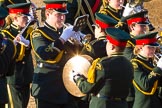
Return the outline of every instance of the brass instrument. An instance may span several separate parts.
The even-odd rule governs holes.
[[[144,1],[145,2],[148,2],[152,0],[128,0],[128,4],[129,3],[131,7],[139,6],[143,6]]]
[[[153,63],[155,67],[157,64],[157,63],[162,56],[162,54],[157,52],[154,54]]]
[[[162,28],[160,28],[159,31],[160,31],[158,36],[156,37],[159,44],[162,46]]]
[[[73,36],[69,39],[67,40],[71,43],[77,45],[81,45],[82,46],[84,44],[88,42],[92,39],[92,35],[88,34],[86,35],[80,32],[81,31],[87,26],[87,22],[89,15],[84,15],[77,17],[75,20],[73,27],[73,30],[77,33],[73,34],[75,35]],[[69,26],[70,26],[72,25],[67,23],[66,25],[63,21],[62,24],[63,24],[65,28]]]
[[[154,55],[154,59],[153,62],[155,67],[158,61],[162,56],[162,32],[161,30],[160,35],[159,34],[156,38],[159,45],[159,48],[158,46]]]

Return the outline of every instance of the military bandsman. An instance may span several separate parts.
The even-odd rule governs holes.
[[[17,50],[16,57],[16,61],[14,69],[14,74],[11,76],[7,77],[8,88],[9,102],[9,108],[14,108],[12,107],[19,108],[23,108],[27,107],[30,95],[30,83],[32,82],[33,70],[33,63],[31,53],[30,40],[29,42],[30,37],[29,35],[30,33],[33,29],[32,28],[27,26],[27,28],[26,27],[28,20],[29,11],[30,3],[18,3],[16,4],[12,4],[7,6],[9,10],[9,14],[6,19],[11,21],[11,24],[4,29],[3,28],[2,32],[5,36],[13,41],[16,45]],[[25,28],[27,29],[23,29],[24,28]]]
[[[133,69],[132,65],[129,60],[124,57],[123,54],[124,49],[126,45],[127,41],[130,37],[127,33],[119,29],[115,28],[107,28],[106,30],[107,36],[107,40],[106,49],[108,57],[98,58],[94,60],[90,68],[89,67],[88,75],[87,79],[81,75],[74,71],[73,78],[76,83],[76,84],[81,91],[86,94],[88,93],[92,93],[91,102],[90,100],[89,108],[128,108],[127,104],[126,100],[125,100],[128,94],[128,90],[131,84],[131,83],[133,76]]]

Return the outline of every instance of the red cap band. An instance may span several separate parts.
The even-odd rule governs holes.
[[[65,3],[61,4],[46,4],[46,9],[51,9],[49,8],[54,9],[61,9],[66,10],[66,6],[67,7]]]
[[[119,41],[118,41],[112,38],[108,35],[107,34],[107,38],[106,36],[107,40],[109,40],[109,42],[117,46],[124,47],[126,46],[127,41],[121,41],[123,42]]]
[[[144,39],[136,40],[136,44],[138,45],[142,45],[149,44],[157,42],[157,39],[155,38],[146,38],[148,39]]]
[[[109,27],[114,27],[110,25],[103,22],[99,20],[95,20],[96,24],[99,24],[101,28],[105,29]]]
[[[9,8],[9,13],[19,13],[28,14],[29,12],[29,8],[16,8],[18,9],[14,8]]]
[[[127,24],[130,25],[133,23],[141,22],[145,22],[146,20],[146,18],[142,18],[138,17],[140,18],[134,18],[127,20]]]

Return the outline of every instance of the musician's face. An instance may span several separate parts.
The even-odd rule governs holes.
[[[17,16],[16,21],[18,26],[21,28],[25,27],[27,23],[28,19],[28,17],[27,16],[22,14],[22,15]]]
[[[106,49],[107,55],[110,56],[114,51],[114,45],[113,44],[108,41],[110,40],[107,40]]]
[[[147,27],[148,26],[139,24],[135,24],[131,26],[130,25],[131,33],[135,36],[142,34],[145,34],[147,29]]]
[[[63,27],[63,24],[61,24],[65,22],[65,17],[66,19],[65,14],[59,13],[56,11],[52,11],[54,12],[50,12],[46,14],[47,18],[47,22],[52,26],[57,29],[59,29]]]
[[[114,8],[115,9],[122,9],[121,5],[123,5],[124,1],[125,0],[108,0],[110,6]]]
[[[155,51],[156,51],[156,47],[155,46],[145,45],[140,49],[140,55],[141,55],[147,58],[151,58],[154,57]]]

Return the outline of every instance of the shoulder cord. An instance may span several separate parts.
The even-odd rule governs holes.
[[[157,88],[158,82],[158,80],[156,80],[153,86],[151,91],[150,92],[146,92],[141,89],[137,84],[135,81],[136,80],[133,80],[133,84],[137,89],[139,91],[145,95],[153,95],[155,92]],[[152,70],[154,69],[150,67],[146,65],[146,64],[141,61],[137,59],[132,59],[131,62],[137,62],[141,64],[145,67],[150,70]]]
[[[56,59],[52,60],[48,60],[45,62],[50,63],[55,63],[59,62],[62,57],[64,51],[60,51],[62,52],[59,52],[58,57],[57,55]],[[54,41],[52,42],[56,41],[51,38],[41,30],[39,29],[35,29],[38,31],[46,38],[49,40]],[[31,40],[31,45],[34,53],[41,61],[42,59],[36,52],[33,45],[33,42]],[[34,31],[30,34],[30,38],[32,39],[32,34]]]
[[[21,61],[23,59],[25,52],[25,46],[20,44],[21,45],[19,55],[17,59],[15,60],[17,61]],[[2,30],[3,33],[6,33],[14,39],[15,38],[10,32],[6,30]],[[12,39],[12,41],[13,41],[13,40]]]

